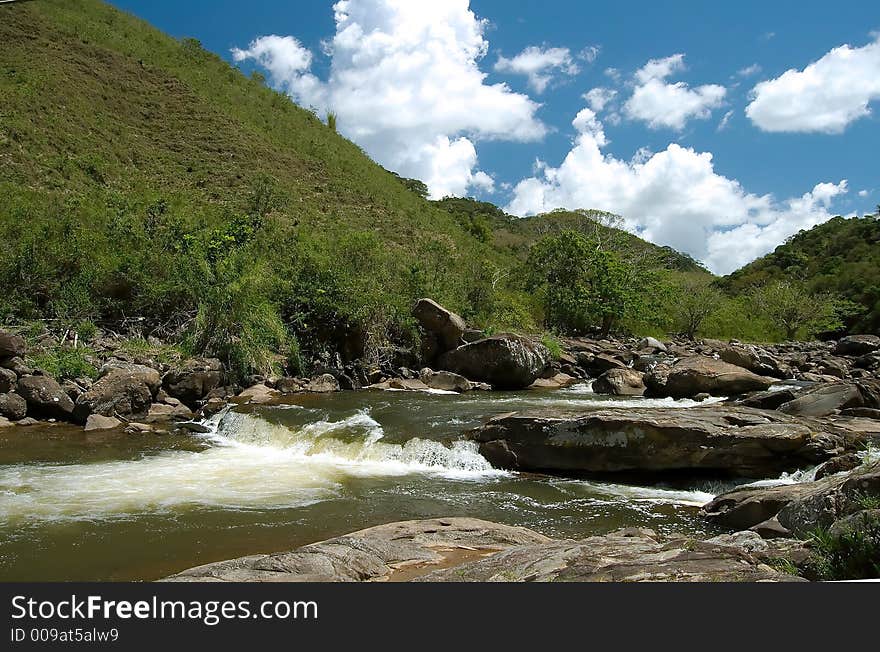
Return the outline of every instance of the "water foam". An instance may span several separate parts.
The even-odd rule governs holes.
[[[401,445],[383,442],[382,426],[363,410],[339,421],[320,420],[295,429],[269,422],[259,416],[226,411],[205,423],[212,431],[200,436],[210,447],[200,452],[167,451],[138,460],[65,465],[16,465],[0,469],[0,523],[67,518],[102,518],[197,507],[264,509],[299,507],[341,495],[345,480],[352,477],[377,477],[422,474],[461,480],[473,480],[505,473],[492,468],[473,442],[455,442],[450,446],[432,440],[412,439]]]

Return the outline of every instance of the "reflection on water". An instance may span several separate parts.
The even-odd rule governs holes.
[[[89,435],[70,428],[12,429],[0,434],[0,579],[152,579],[192,565],[240,555],[283,549],[387,521],[449,515],[470,516],[531,527],[552,536],[581,536],[631,525],[645,525],[663,531],[706,532],[708,527],[697,514],[697,507],[712,498],[712,487],[695,483],[684,487],[642,487],[582,480],[568,480],[496,471],[460,434],[497,413],[544,407],[590,409],[612,406],[691,407],[692,401],[634,399],[618,400],[596,396],[584,385],[556,392],[474,393],[462,396],[430,393],[370,392],[294,396],[287,405],[258,407],[246,413],[228,411],[211,419],[211,432],[203,435],[134,437],[118,434]]]

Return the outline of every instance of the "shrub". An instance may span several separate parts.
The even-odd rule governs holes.
[[[51,375],[58,379],[93,378],[97,377],[98,372],[92,362],[95,353],[90,349],[82,347],[74,349],[64,346],[37,353],[30,357],[32,364],[36,367],[44,370]]]
[[[839,580],[880,578],[880,518],[868,511],[862,511],[858,521],[844,531],[834,534],[825,529],[816,529],[811,536],[813,553],[809,563],[809,571],[819,580]]]

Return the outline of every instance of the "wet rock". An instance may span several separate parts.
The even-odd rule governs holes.
[[[754,527],[775,517],[783,507],[798,497],[810,493],[814,483],[796,483],[769,487],[745,485],[719,495],[700,509],[709,520],[725,527],[742,530]]]
[[[738,401],[737,404],[746,407],[751,407],[761,409],[771,410],[779,408],[783,404],[793,400],[798,396],[798,390],[791,388],[786,388],[781,390],[771,390],[753,393]]]
[[[5,417],[13,421],[17,421],[24,418],[27,413],[27,402],[19,394],[11,393],[0,393],[0,416]]]
[[[531,389],[558,389],[570,386],[577,383],[578,379],[576,377],[560,372],[552,374],[550,377],[537,379],[528,387]]]
[[[24,357],[27,349],[25,340],[21,337],[0,329],[0,360],[9,358]]]
[[[61,387],[55,380],[47,376],[24,376],[17,383],[17,394],[26,400],[28,408],[28,413],[35,417],[69,420],[73,416],[74,404]]]
[[[308,381],[300,378],[288,377],[283,377],[276,380],[275,385],[275,389],[279,391],[283,394],[292,394],[302,392]]]
[[[388,381],[388,388],[406,391],[426,391],[431,388],[419,379],[411,379],[397,378]]]
[[[842,338],[833,349],[834,355],[860,356],[869,354],[874,352],[880,350],[880,337],[873,335],[854,335]]]
[[[464,335],[467,329],[465,321],[458,315],[441,306],[432,300],[425,298],[418,300],[412,312],[413,316],[424,330],[436,336],[438,346],[437,353],[441,354],[456,348],[464,341]]]
[[[839,413],[843,416],[861,417],[876,420],[880,420],[880,409],[864,407],[856,407],[854,408],[845,408]]]
[[[484,382],[500,389],[520,389],[528,387],[542,374],[550,363],[550,354],[546,347],[527,338],[515,335],[499,335],[465,345],[446,353],[439,358],[438,365],[441,369],[454,372],[474,381]]]
[[[97,414],[91,414],[87,419],[84,428],[86,432],[102,430],[108,430],[120,428],[123,426],[123,422],[115,417],[108,417]]]
[[[799,466],[821,462],[840,452],[848,445],[847,436],[830,427],[776,413],[743,408],[713,405],[686,409],[667,408],[609,409],[585,413],[549,410],[535,413],[514,413],[493,418],[487,424],[467,434],[469,438],[479,442],[481,452],[493,465],[508,469],[572,473],[655,472],[682,470],[707,470],[748,477],[768,477]]]
[[[14,425],[26,427],[40,425],[42,422],[37,419],[30,417],[26,417],[14,423]]]
[[[279,392],[270,388],[264,384],[260,383],[252,386],[242,391],[236,398],[239,402],[244,402],[252,404],[265,404],[277,399],[280,395]]]
[[[813,477],[818,480],[831,475],[856,469],[862,464],[862,459],[857,453],[848,453],[847,454],[836,456],[820,465],[816,470]]]
[[[161,379],[157,371],[149,367],[132,364],[105,366],[98,381],[77,399],[74,415],[78,422],[85,423],[90,414],[99,414],[105,416],[120,416],[128,419],[145,415],[159,390]]]
[[[163,389],[171,396],[180,400],[189,406],[193,406],[207,397],[210,392],[221,385],[223,381],[223,366],[220,360],[213,358],[197,358],[188,360],[178,367],[170,370],[165,374],[162,380]]]
[[[774,379],[760,376],[740,367],[716,359],[703,356],[694,356],[680,360],[669,371],[662,389],[668,396],[675,398],[689,398],[696,394],[705,392],[715,396],[730,396],[748,392],[768,389],[773,383]]]
[[[12,427],[16,425],[11,421],[5,417],[1,416],[0,417],[0,430]]]
[[[600,377],[593,382],[592,387],[595,393],[619,396],[643,396],[646,388],[643,379],[643,373],[630,369],[611,369],[602,374]]]
[[[144,420],[147,423],[188,420],[193,418],[193,412],[185,405],[181,404],[176,406],[159,403],[155,403],[150,406],[147,414]]]
[[[382,525],[285,552],[266,555],[254,555],[192,568],[164,580],[169,581],[251,581],[255,582],[350,581],[481,581],[796,581],[800,578],[775,571],[746,549],[748,545],[757,548],[758,544],[744,538],[721,542],[708,542],[675,535],[665,541],[648,529],[632,528],[577,541],[552,540],[531,530],[467,518],[441,518]]]

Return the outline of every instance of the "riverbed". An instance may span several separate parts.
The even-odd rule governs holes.
[[[553,537],[581,537],[629,526],[646,526],[663,533],[714,534],[715,530],[699,516],[698,507],[733,484],[709,479],[682,479],[649,485],[512,473],[493,468],[461,434],[493,416],[512,411],[554,407],[587,410],[603,407],[693,407],[695,402],[666,399],[618,399],[594,395],[587,384],[553,391],[447,393],[372,391],[293,395],[282,404],[225,410],[204,423],[211,432],[185,435],[129,435],[113,432],[84,433],[80,428],[58,425],[0,430],[0,580],[153,580],[195,565],[250,554],[280,551],[385,522],[440,516],[468,516],[528,527]]]

